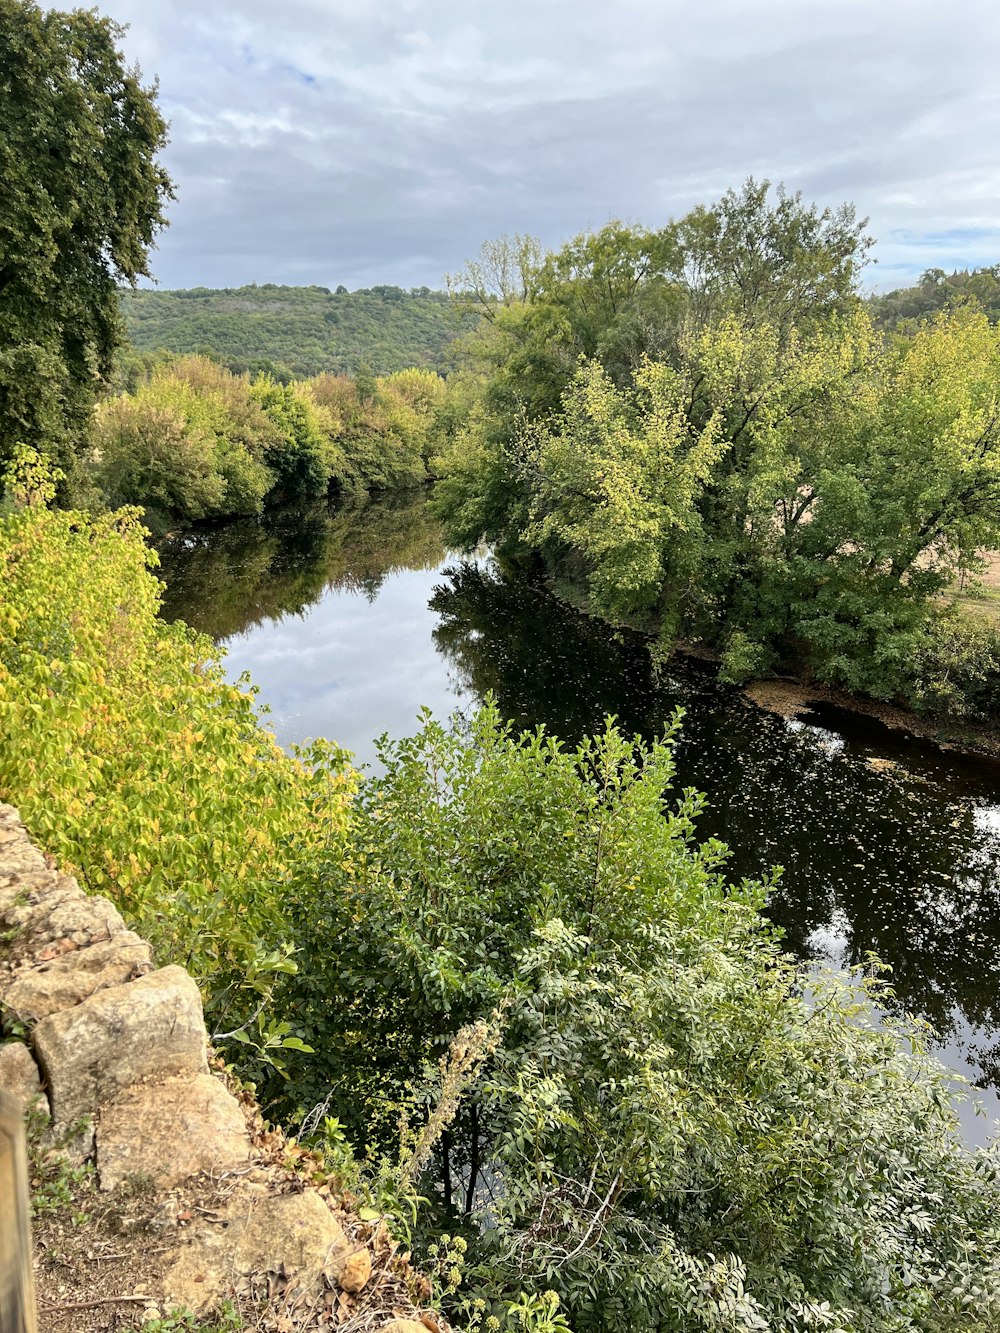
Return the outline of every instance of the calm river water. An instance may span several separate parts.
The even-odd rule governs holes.
[[[369,762],[375,735],[411,733],[422,704],[442,715],[472,708],[492,689],[505,716],[574,741],[614,712],[624,727],[652,737],[680,704],[687,713],[678,752],[679,786],[695,786],[711,798],[701,829],[728,842],[734,879],[784,867],[768,911],[799,955],[845,964],[862,962],[871,950],[890,966],[899,1005],[933,1024],[944,1061],[973,1079],[988,1119],[965,1115],[968,1137],[983,1140],[1000,1108],[1000,763],[956,755],[840,710],[822,707],[791,721],[760,710],[735,689],[720,687],[705,667],[679,660],[657,678],[642,638],[592,622],[528,581],[506,579],[490,560],[466,561],[448,555],[419,495],[334,509],[280,514],[172,539],[161,547],[166,616],[184,619],[226,644],[231,673],[250,672],[282,744],[327,735]]]

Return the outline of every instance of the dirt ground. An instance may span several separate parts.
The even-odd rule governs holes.
[[[249,1092],[242,1090],[240,1099],[256,1151],[255,1161],[242,1170],[194,1176],[171,1190],[156,1191],[147,1177],[132,1176],[111,1192],[102,1191],[92,1165],[77,1166],[48,1135],[44,1117],[34,1115],[29,1122],[29,1169],[34,1211],[32,1226],[39,1333],[267,1333],[376,1333],[393,1319],[408,1319],[429,1333],[453,1333],[445,1318],[425,1308],[433,1293],[429,1280],[410,1266],[409,1255],[389,1231],[385,1219],[359,1220],[356,1201],[334,1175],[322,1177],[322,1161],[264,1122]],[[371,1277],[356,1295],[327,1283],[321,1293],[302,1293],[281,1267],[234,1278],[230,1299],[214,1313],[200,1316],[169,1312],[160,1301],[164,1271],[205,1222],[226,1226],[225,1205],[241,1177],[249,1172],[281,1194],[309,1189],[322,1197],[347,1236],[371,1252]]]
[[[957,589],[955,599],[962,608],[973,614],[1000,621],[1000,551],[986,552],[987,570],[972,581],[980,586],[971,590]]]

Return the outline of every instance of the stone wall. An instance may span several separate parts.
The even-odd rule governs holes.
[[[33,845],[14,808],[0,804],[0,1012],[7,1038],[0,1038],[0,1084],[49,1116],[53,1140],[66,1144],[77,1161],[93,1161],[100,1190],[109,1192],[140,1181],[166,1218],[166,1257],[158,1266],[158,1288],[151,1297],[159,1305],[199,1311],[258,1286],[261,1275],[277,1275],[284,1307],[316,1311],[340,1308],[357,1320],[360,1302],[372,1305],[363,1326],[404,1332],[446,1326],[443,1321],[411,1322],[399,1308],[408,1283],[384,1228],[358,1227],[329,1189],[316,1189],[276,1163],[274,1131],[263,1134],[258,1109],[237,1098],[209,1062],[209,1045],[198,987],[182,967],[155,965],[149,945],[130,930],[108,900],[87,895]],[[199,1189],[212,1191],[212,1209],[180,1206]],[[314,1325],[295,1319],[287,1327]]]

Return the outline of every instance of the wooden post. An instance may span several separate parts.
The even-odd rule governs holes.
[[[32,1261],[24,1107],[20,1099],[0,1089],[0,1333],[37,1333]]]

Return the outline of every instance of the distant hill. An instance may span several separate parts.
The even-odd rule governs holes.
[[[122,292],[123,311],[132,343],[137,351],[209,352],[239,372],[269,364],[299,377],[327,371],[353,373],[363,367],[378,375],[413,366],[447,369],[449,343],[468,325],[469,316],[460,316],[445,293],[423,288],[408,291],[394,286],[381,286],[350,292],[341,287],[335,293],[318,286],[301,287],[255,284],[234,289],[143,290]]]
[[[975,300],[995,323],[1000,317],[1000,264],[980,269],[957,271],[949,275],[940,269],[928,269],[914,286],[871,296],[867,301],[873,318],[879,326],[889,329],[906,329],[937,312],[969,299]]]

